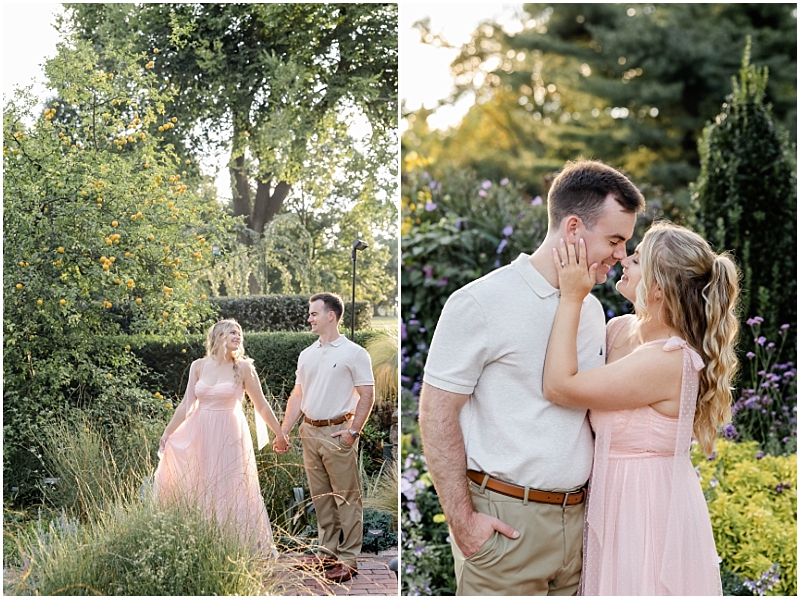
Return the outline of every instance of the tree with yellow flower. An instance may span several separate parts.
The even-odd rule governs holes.
[[[60,45],[58,54],[45,65],[48,83],[55,96],[42,114],[34,115],[35,99],[21,90],[4,108],[3,138],[4,202],[4,479],[17,487],[26,485],[24,471],[37,470],[29,448],[35,448],[38,427],[75,406],[101,416],[121,417],[130,408],[155,409],[153,396],[137,390],[139,367],[130,352],[110,337],[119,333],[155,333],[181,336],[189,323],[202,327],[211,314],[209,303],[198,300],[192,286],[193,278],[213,261],[210,243],[229,236],[236,220],[226,215],[198,178],[184,172],[185,158],[155,130],[171,100],[171,91],[160,89],[154,72],[146,68],[147,56],[110,51],[100,59],[85,42]]]

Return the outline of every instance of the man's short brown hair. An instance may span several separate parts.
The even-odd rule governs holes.
[[[310,297],[309,304],[313,303],[315,301],[320,300],[324,302],[325,310],[329,312],[331,311],[335,313],[336,317],[337,323],[341,320],[344,309],[344,303],[340,296],[332,293],[322,292],[323,293],[318,293]]]
[[[568,163],[555,179],[548,193],[548,211],[549,225],[554,228],[558,227],[565,218],[571,215],[579,216],[588,229],[592,229],[603,212],[605,199],[610,195],[620,204],[624,211],[633,213],[643,210],[645,206],[644,197],[628,178],[613,168],[598,161],[590,160],[580,160]]]

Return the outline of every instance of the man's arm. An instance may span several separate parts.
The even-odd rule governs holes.
[[[435,485],[437,493],[455,541],[465,557],[472,555],[486,542],[495,530],[512,539],[517,539],[520,533],[498,519],[475,511],[472,502],[466,474],[467,468],[465,448],[458,416],[470,395],[451,393],[423,382],[419,405],[419,422],[427,464]]]
[[[293,427],[300,416],[301,412],[302,388],[298,382],[294,387],[287,401],[283,423],[281,427],[283,434],[288,436]]]
[[[365,385],[361,386],[356,386],[355,389],[359,396],[355,410],[352,425],[353,430],[360,432],[368,418],[374,403],[374,386],[370,385]],[[331,437],[343,436],[348,445],[353,445],[355,438],[348,432],[350,431],[346,429],[331,434]]]

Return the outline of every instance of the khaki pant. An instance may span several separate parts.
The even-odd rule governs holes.
[[[337,425],[318,427],[302,422],[299,431],[303,446],[303,460],[317,517],[319,542],[326,553],[355,568],[362,544],[363,516],[360,479],[358,472],[358,440],[349,448],[341,436],[332,438],[331,433],[348,429],[351,421]]]
[[[520,538],[512,540],[496,531],[475,554],[465,558],[451,537],[458,595],[573,595],[577,593],[582,563],[582,540],[585,503],[563,508],[559,505],[529,502],[525,506],[522,499],[515,499],[486,489],[481,491],[480,486],[470,481],[472,500],[476,511],[496,517],[520,532]]]

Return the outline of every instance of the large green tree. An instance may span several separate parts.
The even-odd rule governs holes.
[[[4,483],[22,488],[30,471],[35,470],[39,426],[77,407],[104,421],[125,415],[127,409],[166,410],[165,404],[137,390],[138,363],[114,335],[123,331],[180,335],[211,317],[211,307],[193,292],[191,280],[211,262],[211,244],[229,234],[233,223],[199,179],[186,172],[186,160],[163,137],[164,123],[173,123],[169,94],[162,92],[145,56],[116,51],[99,58],[85,42],[76,41],[74,45],[60,44],[57,56],[45,64],[48,84],[59,100],[47,101],[44,112],[36,114],[37,99],[21,91],[4,108],[3,135],[3,263]]]
[[[245,223],[254,234],[241,239],[251,244],[263,233],[266,223],[278,214],[292,186],[302,180],[309,155],[351,124],[358,114],[366,116],[373,129],[366,139],[391,134],[396,124],[397,64],[397,5],[391,4],[68,4],[68,23],[97,46],[126,45],[152,53],[154,68],[163,85],[176,88],[175,109],[195,126],[184,131],[194,144],[210,144],[230,148],[234,214],[245,216]]]
[[[477,101],[460,126],[444,135],[426,133],[423,113],[414,116],[410,135],[404,135],[404,149],[417,149],[436,160],[472,167],[488,179],[508,176],[525,182],[532,194],[545,190],[544,175],[579,155],[601,159],[628,171],[637,182],[655,184],[688,197],[686,186],[699,172],[698,140],[705,123],[714,117],[738,68],[746,36],[753,36],[753,60],[769,67],[771,76],[765,94],[774,107],[775,118],[793,132],[796,128],[796,4],[525,4],[522,30],[511,35],[494,23],[481,24],[451,66],[457,89],[450,101],[472,93]],[[425,41],[437,41],[424,21],[418,26]]]

